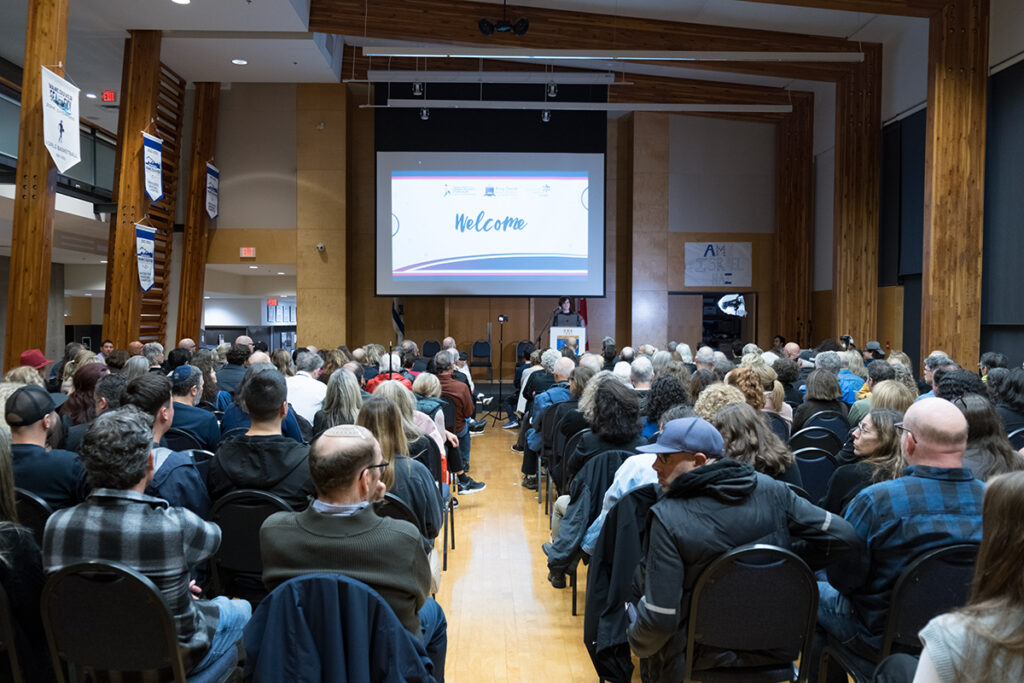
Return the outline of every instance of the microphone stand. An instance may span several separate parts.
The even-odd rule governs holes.
[[[504,407],[503,400],[503,377],[502,373],[503,361],[503,340],[504,320],[499,318],[499,354],[498,377],[498,388],[497,407],[492,406],[489,412],[492,420],[492,426],[497,425],[502,418],[501,413]]]
[[[544,326],[542,326],[541,331],[537,339],[536,344],[536,348],[541,348],[541,341],[545,329],[550,329],[553,323],[554,318],[558,313],[561,309],[561,307],[556,307],[552,312],[548,318]]]

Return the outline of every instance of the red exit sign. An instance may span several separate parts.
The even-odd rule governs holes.
[[[255,258],[255,247],[240,247],[240,258]]]
[[[103,102],[110,103],[116,102],[116,92],[112,90],[104,90],[101,94],[101,99]]]
[[[277,298],[272,298],[267,300],[267,302],[269,306],[276,306],[278,302]]]

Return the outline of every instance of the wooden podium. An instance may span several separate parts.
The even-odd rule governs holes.
[[[575,344],[577,355],[581,355],[586,349],[586,327],[556,327],[552,326],[550,330],[550,347],[560,351],[566,344]]]

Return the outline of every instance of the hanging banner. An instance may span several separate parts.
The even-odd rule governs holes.
[[[143,132],[143,147],[144,179],[145,191],[152,201],[157,201],[163,197],[162,184],[162,140],[147,133]]]
[[[154,286],[155,279],[154,267],[155,259],[155,229],[135,223],[136,231],[137,261],[140,286],[145,293]]]
[[[685,242],[684,285],[688,287],[750,287],[752,282],[752,242]]]
[[[50,154],[59,172],[63,173],[81,160],[80,151],[79,106],[78,101],[79,89],[45,67],[42,67],[42,91],[44,143]]]
[[[219,213],[219,172],[217,168],[211,164],[207,162],[206,185],[206,209],[208,214],[211,219],[216,219]]]

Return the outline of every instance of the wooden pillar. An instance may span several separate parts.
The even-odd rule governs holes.
[[[880,186],[881,73],[882,63],[881,47],[864,45],[865,59],[860,68],[836,82],[836,117],[833,279],[834,324],[837,335],[851,334],[859,345],[875,338],[878,300],[878,230],[880,203]]]
[[[794,94],[792,102],[793,112],[776,126],[776,289],[774,325],[775,334],[781,334],[805,347],[811,345],[810,324],[814,245],[813,104],[813,94]]]
[[[46,340],[57,169],[44,145],[41,82],[41,67],[45,66],[63,77],[67,34],[68,0],[29,0],[28,8],[15,192],[13,215],[8,305],[6,323],[4,368],[9,369],[18,365],[21,352],[30,348],[46,349]]]
[[[161,31],[134,30],[126,42],[123,65],[114,184],[113,200],[118,208],[111,218],[104,311],[104,336],[111,339],[119,349],[139,337],[141,307],[141,290],[138,280],[135,239],[135,224],[146,215],[150,201],[144,190],[142,170],[142,133],[155,117],[159,89]]]
[[[628,345],[631,333],[632,319],[632,273],[633,269],[632,250],[633,220],[633,143],[636,113],[629,113],[618,120],[618,128],[616,162],[617,166],[616,201],[615,273],[616,281],[615,306],[615,328],[614,337],[618,348]]]
[[[299,344],[332,347],[345,342],[347,329],[346,308],[347,295],[346,256],[347,213],[346,204],[347,170],[347,87],[341,84],[298,84],[297,89],[297,227],[296,231],[297,303],[297,335]],[[317,249],[318,243],[323,245],[323,251]]]
[[[980,354],[981,290],[989,28],[989,0],[952,0],[930,21],[926,148],[922,294],[922,357],[939,348],[966,367],[973,368]]]
[[[204,283],[207,258],[210,220],[206,210],[206,164],[214,157],[219,107],[220,82],[199,82],[196,86],[193,116],[192,137],[184,227],[179,302],[175,339],[188,337],[198,341],[202,324]]]

